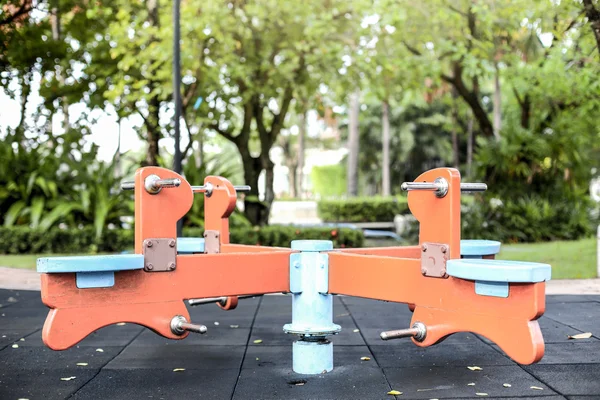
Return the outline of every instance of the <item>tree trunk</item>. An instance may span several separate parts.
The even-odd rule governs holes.
[[[54,6],[51,11],[51,15],[50,17],[51,23],[52,37],[55,42],[61,41],[61,29],[60,14],[58,6],[60,1],[56,0],[54,2]],[[69,121],[68,102],[66,96],[62,96],[61,101],[62,108],[63,114],[63,128],[66,133],[69,128]],[[57,79],[59,83],[60,89],[64,89],[65,81],[64,75],[61,66],[58,71],[57,75]]]
[[[298,150],[296,172],[296,180],[295,184],[296,196],[302,198],[304,191],[304,183],[303,185],[304,177],[303,172],[304,166],[305,146],[305,142],[307,114],[304,108],[299,116],[299,129],[298,146]]]
[[[585,11],[593,33],[596,41],[597,48],[600,57],[600,11],[596,8],[591,0],[583,0]]]
[[[459,124],[458,110],[457,99],[458,95],[455,89],[453,87],[452,92],[452,126],[451,133],[452,139],[453,161],[453,166],[458,169],[460,164],[459,150],[459,146],[457,128]]]
[[[493,107],[493,129],[496,140],[500,140],[500,132],[502,128],[502,113],[501,94],[500,73],[497,62],[495,66],[494,84]]]
[[[259,187],[258,183],[261,170],[261,166],[260,159],[256,157],[252,157],[248,149],[241,148],[238,146],[242,159],[244,170],[244,183],[250,186],[251,190],[244,199],[244,214],[253,226],[266,224],[262,221],[268,220],[268,214],[269,210],[264,203],[259,200]]]
[[[290,162],[287,163],[288,171],[289,191],[289,195],[292,199],[298,197],[298,193],[297,186],[298,188],[297,177],[297,165],[290,161]]]
[[[158,166],[159,156],[159,142],[161,135],[159,119],[160,107],[160,101],[155,93],[153,96],[148,99],[148,115],[145,121],[147,132],[148,149],[146,159],[147,166]],[[159,4],[159,0],[148,0],[146,3],[148,14],[148,21],[150,26],[157,27],[159,26],[159,17],[158,12]],[[153,90],[158,84],[154,81],[149,81],[148,86],[150,93],[156,92]],[[156,39],[152,36],[149,41],[153,43]]]
[[[467,137],[467,177],[470,178],[472,177],[472,170],[473,150],[474,135],[473,126],[474,121],[472,117],[468,120]]]
[[[390,164],[390,135],[389,112],[389,104],[386,99],[382,104],[383,113],[382,114],[382,154],[383,158],[382,173],[382,192],[383,196],[391,196]]]
[[[360,92],[356,91],[350,95],[349,118],[348,152],[347,165],[347,194],[352,197],[358,195],[358,162],[359,140],[359,100]]]

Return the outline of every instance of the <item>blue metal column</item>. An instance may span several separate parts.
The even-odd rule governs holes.
[[[327,252],[333,249],[332,241],[312,240],[292,241],[291,248],[301,253],[290,254],[290,291],[292,295],[292,323],[284,325],[283,330],[289,334],[295,334],[300,337],[293,345],[293,371],[302,374],[318,374],[331,371],[333,367],[333,344],[327,339],[328,335],[336,334],[341,330],[340,326],[333,323],[333,297],[328,292],[328,256]]]

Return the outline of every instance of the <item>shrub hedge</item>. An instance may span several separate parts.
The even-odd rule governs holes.
[[[318,202],[318,216],[325,222],[353,222],[357,223],[364,222],[393,222],[395,215],[410,213],[408,206],[406,197],[372,197],[370,198],[354,198],[342,200],[323,200]]]
[[[54,253],[67,254],[73,254],[105,252],[109,253],[120,252],[132,248],[134,243],[134,230],[106,230],[101,239],[96,241],[94,229],[90,228],[63,230],[58,228],[45,231],[33,229],[26,227],[0,227],[0,254],[50,254]],[[289,226],[268,226],[260,228],[249,227],[232,229],[230,233],[230,239],[232,243],[255,245],[283,247],[289,247],[292,240],[303,239],[311,239],[332,240],[335,248],[344,247],[358,247],[362,246],[364,239],[362,231],[345,228],[300,228]],[[203,228],[184,228],[183,235],[189,237],[202,237]]]

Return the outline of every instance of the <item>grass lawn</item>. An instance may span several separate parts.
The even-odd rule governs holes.
[[[497,259],[538,262],[550,264],[552,267],[552,279],[565,279],[596,278],[597,243],[595,238],[589,238],[576,241],[560,241],[544,243],[503,245]]]
[[[533,244],[522,244],[502,245],[498,259],[549,263],[552,267],[552,279],[567,279],[590,278],[596,277],[596,238],[589,238],[576,241],[561,241]],[[47,256],[59,256],[55,255],[0,255],[0,266],[18,268],[35,269],[37,258]],[[376,243],[380,246],[393,246],[398,244],[391,242]]]

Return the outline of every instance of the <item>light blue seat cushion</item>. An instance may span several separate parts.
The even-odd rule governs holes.
[[[144,256],[140,254],[120,254],[116,255],[75,256],[67,257],[59,257],[39,258],[37,261],[37,271],[41,273],[66,273],[89,272],[99,272],[118,271],[143,269],[144,265]]]
[[[485,240],[460,240],[460,250],[461,256],[465,256],[470,257],[476,256],[495,255],[499,253],[501,245],[501,243],[497,241]]]
[[[497,282],[514,282],[531,283],[547,281],[551,279],[551,266],[547,264],[539,263],[502,260],[478,259],[452,259],[447,262],[447,271],[448,275],[458,278],[480,281]]]

